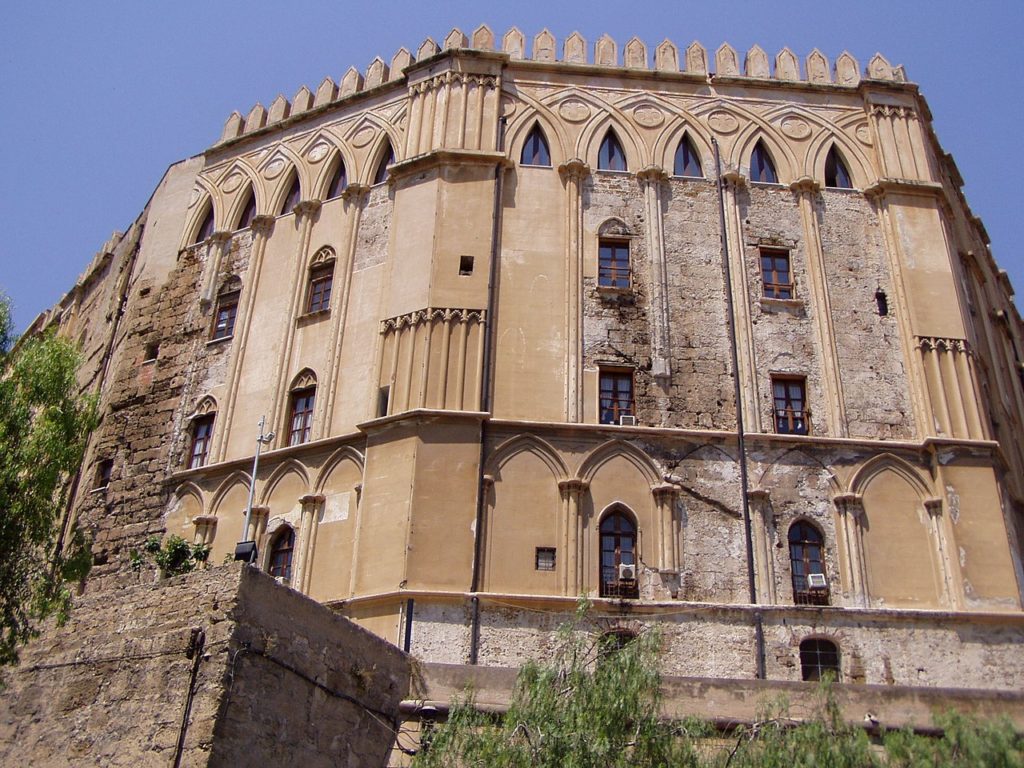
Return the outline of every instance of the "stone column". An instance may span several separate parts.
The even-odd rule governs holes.
[[[241,373],[252,323],[252,313],[250,309],[254,302],[259,286],[264,254],[267,242],[276,220],[274,216],[261,215],[254,217],[251,226],[253,236],[248,273],[244,281],[239,304],[236,324],[238,331],[232,345],[231,361],[226,388],[228,395],[227,406],[224,410],[224,420],[220,438],[212,448],[211,452],[218,462],[224,460],[230,432],[232,427]],[[217,429],[213,437],[217,439]]]
[[[566,420],[571,423],[581,422],[583,417],[582,387],[583,349],[583,337],[582,289],[584,248],[583,231],[582,187],[590,172],[589,165],[575,157],[559,167],[559,171],[565,183],[567,192],[566,291],[566,304],[565,321],[567,345],[566,350]]]
[[[296,205],[294,210],[300,232],[300,236],[294,261],[297,266],[293,272],[290,293],[291,298],[285,326],[285,336],[277,362],[276,369],[278,373],[271,403],[272,425],[282,425],[284,417],[282,404],[291,370],[291,357],[296,327],[295,320],[299,313],[307,277],[308,244],[313,222],[318,214],[321,206],[320,200],[305,200]],[[281,428],[278,431],[277,445],[287,445],[286,437],[288,430]],[[321,435],[313,433],[310,440],[317,440]],[[320,387],[323,376],[322,371],[317,381]]]
[[[652,492],[657,511],[658,531],[657,543],[658,551],[658,566],[661,571],[666,571],[678,574],[682,567],[682,546],[676,509],[680,490],[678,486],[672,483],[663,483],[652,486]]]
[[[928,513],[931,534],[942,580],[942,585],[947,604],[954,610],[962,610],[964,601],[962,589],[954,585],[963,583],[962,579],[953,580],[953,564],[950,557],[949,545],[943,509],[943,500],[939,498],[931,498],[924,501],[925,508]]]
[[[862,498],[859,494],[840,494],[832,498],[838,513],[840,524],[837,528],[837,535],[841,536],[846,559],[840,561],[843,565],[842,582],[849,595],[854,606],[868,607],[870,602],[867,585],[866,567],[863,559],[862,520],[864,512]]]
[[[753,517],[752,523],[756,585],[760,603],[778,604],[774,548],[778,534],[775,523],[770,498],[769,491],[764,489],[750,489],[748,493],[748,501]]]
[[[224,254],[228,249],[234,233],[228,231],[217,231],[210,236],[206,244],[207,258],[203,273],[201,295],[201,307],[204,311],[212,305],[216,293],[219,273]]]
[[[216,533],[218,518],[214,515],[199,515],[192,520],[195,527],[194,544],[201,545],[211,546],[214,540]]]
[[[749,278],[744,255],[743,221],[739,203],[739,196],[746,185],[746,178],[738,172],[727,172],[722,175],[724,184],[725,212],[727,236],[727,251],[732,279],[734,316],[731,320],[735,325],[737,344],[738,371],[734,372],[740,379],[742,402],[735,405],[742,409],[746,432],[760,432],[762,420],[758,400],[758,388],[756,359],[753,340],[750,299],[748,287]]]
[[[256,541],[259,547],[263,544],[262,540],[265,535],[270,511],[268,506],[253,506],[245,541]],[[242,513],[244,518],[245,513],[244,509]]]
[[[805,233],[808,273],[810,285],[810,301],[819,350],[826,394],[825,412],[830,437],[845,437],[848,433],[836,338],[833,326],[830,297],[817,215],[817,196],[821,189],[817,181],[807,176],[792,183],[791,188],[797,196]]]
[[[563,540],[566,555],[562,572],[563,587],[566,595],[578,595],[585,587],[585,580],[583,570],[585,559],[584,549],[586,545],[582,517],[582,498],[589,488],[587,480],[569,479],[558,482],[563,502],[564,535]]]
[[[312,562],[318,525],[317,520],[325,499],[324,495],[305,495],[299,499],[301,506],[301,516],[297,538],[295,546],[297,555],[294,575],[292,581],[292,587],[308,595]]]
[[[481,529],[477,533],[481,540],[481,544],[478,549],[481,559],[479,566],[479,573],[480,577],[478,587],[479,591],[490,591],[490,581],[488,569],[491,554],[488,550],[493,544],[489,532],[494,512],[494,491],[495,477],[489,474],[484,474],[482,478],[483,482],[483,497],[484,511]]]
[[[671,375],[670,340],[669,336],[670,320],[668,301],[668,279],[664,238],[663,195],[668,175],[665,169],[652,165],[641,170],[637,175],[645,194],[646,212],[648,225],[646,229],[652,290],[650,319],[652,331],[652,374],[666,386]]]
[[[369,194],[369,187],[364,185],[350,184],[342,194],[348,225],[345,251],[341,254],[336,266],[335,286],[341,280],[341,298],[336,312],[331,320],[331,337],[334,341],[331,351],[328,365],[329,377],[324,383],[326,391],[324,407],[321,411],[321,425],[320,434],[327,437],[330,433],[331,420],[335,405],[339,382],[342,378],[341,363],[341,355],[347,324],[347,315],[350,297],[355,255],[362,212]],[[370,401],[376,403],[376,392]]]

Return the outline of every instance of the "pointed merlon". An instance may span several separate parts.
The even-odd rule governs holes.
[[[624,64],[627,68],[642,69],[648,69],[649,67],[647,46],[638,37],[634,36],[627,43],[624,50]]]
[[[508,54],[511,59],[516,60],[522,60],[525,56],[525,39],[523,34],[517,27],[513,27],[505,33],[502,42],[502,49],[504,53]]]
[[[716,69],[715,74],[719,76],[739,76],[739,70],[738,57],[734,47],[724,42],[716,51],[715,60]]]
[[[350,67],[346,72],[341,81],[339,87],[339,97],[345,97],[363,89],[363,77],[354,67]]]
[[[800,80],[800,73],[799,62],[795,54],[786,46],[776,55],[775,72],[776,79],[785,80],[796,81]]]
[[[236,138],[242,134],[244,126],[244,121],[240,112],[233,111],[225,123],[221,139],[222,143],[231,139]]]
[[[337,97],[337,87],[333,80],[329,77],[325,77],[317,89],[314,101],[314,107],[318,107],[331,102]],[[350,73],[356,70],[350,69]]]
[[[267,112],[261,103],[257,103],[252,108],[247,116],[245,121],[244,132],[249,133],[263,128],[266,124],[267,116]]]
[[[390,81],[400,79],[403,75],[403,70],[413,63],[412,55],[406,48],[402,47],[393,57],[390,68]]]
[[[618,58],[617,45],[614,39],[606,33],[601,36],[595,43],[594,63],[600,66],[618,66]]]
[[[770,68],[768,56],[764,50],[757,44],[750,48],[746,54],[744,66],[745,75],[749,77],[765,79],[770,78]]]
[[[419,61],[426,59],[439,53],[439,48],[436,42],[432,38],[428,37],[421,45],[418,49],[416,55],[416,59]]]
[[[857,86],[860,80],[859,69],[859,63],[848,52],[844,51],[836,60],[835,65],[835,80],[838,84],[848,86]]]
[[[472,48],[476,50],[493,51],[495,46],[495,39],[493,31],[486,24],[482,24],[472,33]]]
[[[468,44],[466,35],[457,28],[453,28],[449,34],[445,38],[443,44],[443,48],[447,50],[452,49],[457,49],[466,48]]]
[[[290,113],[290,105],[287,99],[283,95],[279,94],[272,103],[268,115],[267,120],[268,124],[278,123],[288,117]]]
[[[292,100],[291,114],[294,115],[302,113],[309,110],[313,105],[313,94],[306,86],[302,86],[296,93]]]
[[[819,84],[826,84],[831,82],[829,62],[827,58],[816,48],[807,56],[805,63],[808,82]]]
[[[693,74],[706,75],[708,71],[707,58],[706,50],[698,41],[694,41],[686,50],[686,72]]]
[[[563,61],[567,63],[580,64],[587,64],[586,40],[575,30],[563,43]]]
[[[679,59],[678,48],[671,41],[666,38],[655,50],[655,69],[659,71],[672,72],[679,72]]]
[[[555,48],[556,42],[554,37],[546,28],[535,36],[533,43],[532,58],[536,61],[556,61],[556,52]]]
[[[883,80],[893,80],[893,72],[892,67],[886,58],[877,52],[870,60],[867,67],[867,74],[870,79]]]

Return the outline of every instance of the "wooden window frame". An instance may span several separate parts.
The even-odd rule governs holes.
[[[211,340],[219,340],[232,338],[237,316],[240,294],[237,289],[218,295],[213,315],[213,324],[211,330]]]
[[[771,375],[772,395],[772,408],[775,433],[791,435],[806,435],[810,434],[809,410],[807,406],[807,394],[806,377],[798,375]],[[801,408],[794,407],[798,399],[793,397],[793,391],[789,388],[795,385],[799,386],[800,402]],[[780,397],[778,389],[780,386],[784,388]]]
[[[285,583],[290,584],[292,573],[293,558],[295,545],[295,532],[291,526],[286,526],[281,530],[275,533],[271,543],[267,564],[267,571],[272,577],[281,579]]]
[[[313,266],[309,272],[309,282],[306,297],[306,314],[311,314],[329,311],[333,284],[334,265],[332,261]]]
[[[823,534],[816,526],[805,520],[796,520],[790,527],[787,536],[791,570],[791,579],[794,603],[798,605],[830,605],[830,597],[824,558],[825,543]],[[826,578],[826,587],[809,587],[807,577],[811,574],[820,574]]]
[[[628,514],[621,510],[613,510],[602,519],[599,528],[599,559],[598,566],[600,570],[599,593],[601,597],[609,597],[631,599],[639,599],[638,579],[624,580],[619,578],[618,572],[619,566],[623,564],[638,567],[639,559],[638,546],[639,540],[638,527]],[[612,563],[606,566],[604,562],[606,553],[612,555]],[[620,528],[621,521],[625,523],[629,530]],[[624,562],[624,555],[628,555],[630,561]],[[611,522],[611,530],[606,528]],[[628,541],[629,547],[623,545]]]
[[[598,240],[598,287],[602,289],[629,290],[632,286],[631,263],[631,242],[627,239],[609,238],[603,237]]]
[[[783,248],[760,247],[758,250],[759,264],[762,280],[762,290],[764,298],[779,300],[793,300],[795,296],[795,288],[793,277],[791,251]],[[780,263],[784,265],[784,281],[779,267]],[[766,266],[766,260],[771,261]]]
[[[188,459],[188,469],[194,469],[202,467],[207,464],[212,439],[215,415],[211,413],[192,419],[191,438]]]
[[[297,390],[291,393],[290,401],[288,427],[288,445],[292,446],[304,444],[310,441],[313,415],[315,407],[316,387],[312,386]]]
[[[629,368],[607,367],[600,367],[598,381],[598,409],[599,423],[606,424],[619,425],[621,416],[635,416],[636,412],[635,403],[635,371]],[[628,381],[628,392],[624,398],[622,391],[616,384]],[[606,412],[610,414],[611,421],[605,418]],[[606,382],[612,385],[610,388],[606,387]],[[604,396],[606,391],[610,393],[608,397]]]

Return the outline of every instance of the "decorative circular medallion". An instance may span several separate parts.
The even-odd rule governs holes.
[[[590,107],[583,102],[577,99],[568,99],[559,106],[559,114],[566,120],[570,122],[581,122],[587,119],[591,113]]]
[[[723,134],[730,134],[738,129],[739,123],[735,116],[728,112],[723,110],[719,110],[710,114],[707,119],[709,125],[716,133]]]
[[[227,179],[223,182],[222,187],[224,191],[230,193],[235,191],[240,186],[244,180],[242,174],[236,172],[227,177]]]
[[[639,105],[633,109],[634,118],[639,125],[649,128],[653,128],[661,125],[664,121],[664,115],[662,111],[653,105]]]
[[[316,144],[308,151],[307,156],[308,160],[313,163],[317,163],[324,159],[328,154],[331,148],[324,142],[320,142]]]
[[[855,128],[855,134],[857,139],[862,143],[869,146],[872,144],[872,136],[869,127],[866,123],[862,123]]]
[[[510,117],[516,112],[516,103],[510,98],[506,97],[501,100],[501,114],[505,117]]]
[[[364,147],[372,142],[376,134],[376,132],[374,128],[370,126],[364,126],[352,137],[351,142],[355,147]]]
[[[285,167],[285,161],[280,158],[274,158],[264,169],[264,176],[269,179],[275,178],[282,173]]]
[[[203,194],[202,190],[199,188],[193,188],[189,201],[188,206],[190,208],[194,206],[201,198]]]
[[[811,131],[810,127],[806,121],[799,117],[791,116],[783,119],[781,123],[781,129],[784,134],[793,139],[802,139],[806,138],[810,135]]]

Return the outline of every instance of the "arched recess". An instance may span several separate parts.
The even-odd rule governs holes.
[[[224,228],[231,231],[239,229],[237,225],[251,193],[254,200],[257,215],[262,211],[261,202],[263,194],[262,187],[256,174],[247,164],[236,163],[225,177],[236,173],[244,177],[245,182],[239,185],[229,203],[225,205]]]
[[[333,453],[322,469],[314,486],[314,494],[323,496],[323,501],[310,529],[308,593],[312,598],[323,602],[350,597],[350,591],[360,488],[363,477],[364,463],[363,456],[351,446],[343,446]]]
[[[278,185],[273,194],[270,211],[273,216],[284,216],[293,213],[294,207],[304,199],[303,187],[301,177],[297,169],[293,166],[291,170],[281,175],[282,182]]]
[[[166,536],[177,535],[192,544],[195,532],[194,519],[203,514],[203,494],[199,487],[191,482],[186,482],[176,488],[171,497],[165,522]]]
[[[939,520],[932,519],[928,506],[932,502],[929,486],[912,466],[895,456],[885,454],[873,458],[857,471],[851,480],[850,489],[861,499],[862,511],[859,519],[867,593],[871,604],[880,607],[928,608],[944,607],[947,602],[944,568],[940,548]]]
[[[204,199],[195,204],[187,217],[179,249],[184,249],[199,243],[198,236],[209,214],[213,212],[213,230],[217,231],[217,217],[218,207],[215,203],[216,191],[204,178],[200,177],[195,181],[205,192]]]
[[[249,477],[245,472],[237,471],[227,477],[214,493],[209,507],[211,514],[217,518],[216,532],[208,562],[215,564],[221,563],[226,555],[233,553],[236,543],[242,539],[245,511],[248,500],[249,488]]]
[[[573,522],[564,513],[559,484],[568,474],[564,463],[551,446],[533,435],[521,435],[506,441],[493,451],[485,465],[485,473],[494,479],[488,494],[484,521],[482,571],[483,590],[491,592],[525,592],[533,594],[562,594],[564,587],[563,574],[568,563],[569,527]],[[550,550],[554,550],[553,557],[549,559]]]
[[[677,149],[684,136],[689,139],[699,157],[703,177],[707,178],[713,175],[714,163],[714,152],[708,137],[702,129],[696,118],[692,117],[688,119],[679,118],[672,120],[659,136],[655,143],[653,153],[656,163],[672,176],[673,174],[675,155]]]
[[[333,142],[334,149],[329,159],[323,163],[320,171],[312,185],[312,198],[325,201],[332,198],[328,197],[329,189],[339,165],[345,169],[346,186],[354,181],[353,173],[356,166],[355,160],[346,146]]]
[[[309,491],[310,484],[306,468],[300,463],[293,459],[288,459],[275,468],[266,482],[260,496],[260,505],[269,507],[271,516],[278,516],[287,515],[291,512],[299,513],[300,509],[299,499],[306,495]]]
[[[765,488],[775,488],[777,483],[772,477],[780,466],[789,466],[797,464],[820,473],[827,481],[829,497],[833,496],[841,492],[841,487],[838,479],[829,467],[824,464],[818,457],[800,448],[790,448],[783,451],[769,462],[757,478],[756,487]]]

